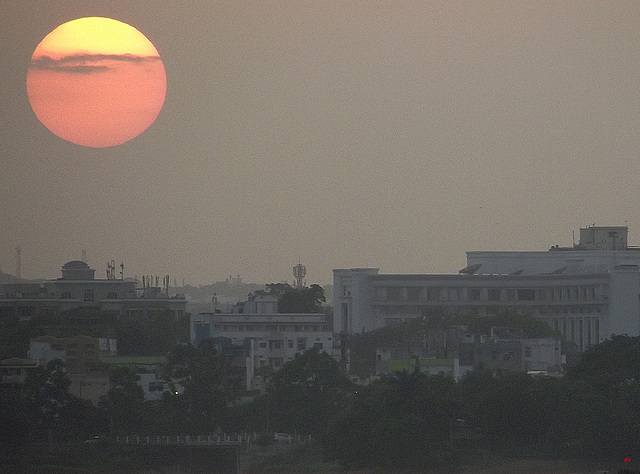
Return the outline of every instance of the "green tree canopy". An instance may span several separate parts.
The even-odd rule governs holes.
[[[324,290],[320,285],[314,284],[308,287],[299,288],[295,288],[286,283],[272,283],[265,285],[265,290],[258,290],[253,292],[250,296],[263,295],[271,295],[277,298],[278,302],[278,313],[322,313],[322,303],[326,302]]]
[[[275,431],[294,432],[301,434],[319,435],[327,429],[329,421],[334,418],[344,405],[353,385],[341,371],[339,363],[328,354],[314,347],[295,357],[292,361],[285,363],[281,369],[274,373],[263,402],[268,414],[265,424]]]
[[[574,380],[581,380],[602,388],[611,387],[630,382],[640,383],[640,337],[632,337],[624,335],[619,335],[589,347],[582,355],[577,362],[567,368],[567,378]]]

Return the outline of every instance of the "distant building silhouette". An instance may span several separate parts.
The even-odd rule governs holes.
[[[177,318],[183,316],[187,300],[181,295],[168,296],[168,284],[162,287],[150,284],[139,289],[135,280],[114,278],[115,273],[111,272],[106,279],[95,279],[95,271],[84,262],[75,260],[62,265],[61,278],[40,283],[22,283],[17,291],[15,285],[8,284],[0,285],[0,318],[12,318],[20,320],[29,320],[33,318],[55,316],[65,311],[76,309],[90,309],[124,315],[146,317],[161,313],[168,312]]]

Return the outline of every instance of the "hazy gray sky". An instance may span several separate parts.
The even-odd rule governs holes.
[[[629,225],[631,245],[640,243],[640,2],[387,1],[77,1],[56,2],[3,0],[0,8],[0,270],[14,273],[17,246],[21,247],[22,277],[57,278],[62,264],[87,252],[88,261],[101,279],[108,260],[124,261],[126,276],[165,275],[197,286],[238,274],[246,281],[262,283],[292,279],[291,268],[300,261],[307,266],[307,283],[331,283],[333,268],[375,266],[386,272],[456,272],[465,265],[465,250],[539,250],[571,243],[571,232],[587,224]],[[165,105],[157,121],[141,136],[114,148],[91,149],[64,142],[41,125],[30,108],[25,83],[31,54],[43,37],[63,22],[86,16],[107,16],[135,26],[154,43],[165,64],[168,85]]]

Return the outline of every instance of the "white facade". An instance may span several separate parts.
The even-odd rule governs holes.
[[[490,275],[475,275],[463,274],[441,275],[416,274],[412,275],[378,274],[376,269],[334,270],[334,327],[336,332],[352,333],[370,330],[421,316],[428,312],[441,311],[462,314],[493,314],[508,309],[531,315],[545,322],[562,334],[565,339],[573,342],[582,350],[615,334],[640,335],[640,287],[638,266],[614,266],[605,273]]]
[[[522,360],[527,371],[534,372],[541,372],[547,374],[553,371],[554,368],[560,368],[564,362],[561,352],[560,341],[556,339],[548,338],[542,339],[525,339],[521,340],[523,347],[523,351]]]
[[[467,252],[467,266],[457,274],[442,275],[426,274],[379,274],[378,268],[334,269],[334,330],[338,333],[355,333],[374,329],[436,311],[444,311],[462,314],[490,314],[510,309],[531,315],[547,323],[582,350],[615,334],[640,335],[640,248],[627,246],[627,227],[592,227],[581,228],[580,243],[569,248],[552,247],[549,251],[481,251]]]
[[[334,344],[332,328],[325,315],[321,313],[300,313],[286,314],[272,313],[260,314],[238,313],[201,313],[190,318],[191,342],[196,345],[204,338],[227,338],[233,346],[244,346],[246,354],[247,387],[250,391],[257,388],[255,381],[255,370],[268,365],[277,369],[308,349],[315,347],[334,356]]]

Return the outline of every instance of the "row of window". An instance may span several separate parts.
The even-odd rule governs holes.
[[[280,339],[274,339],[276,340],[260,341],[257,346],[261,349],[266,349],[267,347],[271,350],[279,350],[283,349],[284,345],[284,341]],[[294,341],[293,339],[288,339],[286,342],[288,348],[291,349],[295,348],[298,351],[305,351],[307,348],[307,338],[298,338]],[[324,346],[323,342],[317,342],[312,345],[319,350],[323,350]]]
[[[94,294],[93,290],[84,290],[83,301],[94,301]],[[61,299],[73,299],[73,293],[66,291],[61,293]],[[107,299],[117,299],[117,292],[107,292]]]
[[[422,315],[431,310],[445,310],[455,313],[468,313],[470,310],[474,312],[490,314],[497,314],[509,305],[502,306],[497,305],[493,306],[453,306],[421,305],[399,304],[382,304],[373,306],[374,315],[408,315],[417,316]],[[585,304],[573,305],[569,305],[541,305],[527,306],[525,311],[535,315],[558,314],[582,314],[601,313],[602,309],[600,304]]]
[[[283,324],[214,324],[213,327],[213,331],[231,332],[238,331],[249,331],[253,332],[257,331],[276,332],[329,332],[333,329],[328,325],[305,325]]]
[[[572,301],[601,299],[604,295],[604,288],[600,286],[569,286],[565,287],[519,288],[478,288],[442,287],[375,287],[375,297],[392,302],[399,301],[418,301],[425,300],[431,302],[452,301],[555,301],[567,300]]]
[[[79,349],[80,348],[78,344],[70,344],[66,345],[58,344],[55,343],[50,346],[54,350],[66,350],[66,351]],[[86,350],[92,350],[96,348],[96,344],[84,344]]]

